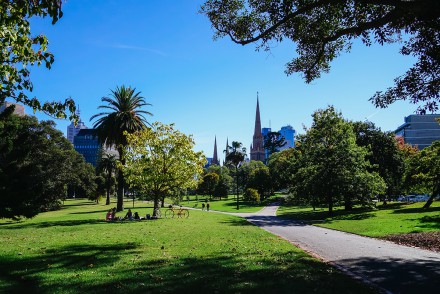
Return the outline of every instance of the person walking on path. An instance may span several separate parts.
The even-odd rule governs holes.
[[[210,203],[209,202],[206,204],[207,210],[208,212],[210,208]]]
[[[205,203],[202,203],[202,211],[206,210],[205,209]]]

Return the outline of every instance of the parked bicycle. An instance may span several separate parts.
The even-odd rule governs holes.
[[[168,209],[165,212],[165,217],[168,218],[174,218],[174,217],[176,214],[178,218],[188,218],[189,216],[189,210],[181,207],[177,208],[174,208],[174,207],[170,205]]]

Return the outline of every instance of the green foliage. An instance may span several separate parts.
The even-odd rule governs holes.
[[[354,122],[353,126],[356,137],[356,144],[359,146],[366,147],[369,151],[366,157],[372,165],[369,171],[376,171],[384,180],[386,184],[386,196],[397,195],[401,194],[402,184],[402,178],[405,166],[403,153],[399,150],[397,142],[393,133],[389,132],[383,132],[371,122]]]
[[[247,175],[245,176],[246,182],[245,187],[252,188],[258,190],[259,195],[264,199],[272,192],[272,183],[270,174],[269,169],[265,164],[260,161],[251,161],[250,163],[243,166],[242,169],[246,171]]]
[[[299,136],[299,146],[302,155],[299,160],[298,168],[292,176],[292,190],[293,195],[308,197],[313,205],[317,205],[316,201],[327,203],[330,213],[332,213],[333,206],[336,201],[344,201],[347,210],[351,209],[355,199],[367,205],[375,195],[385,192],[385,184],[382,178],[375,172],[369,172],[371,166],[366,158],[368,152],[365,148],[356,145],[356,138],[353,131],[352,125],[344,120],[341,114],[336,112],[332,106],[326,109],[316,111],[313,115],[313,122],[311,128],[306,130],[306,134]]]
[[[36,111],[42,111],[58,118],[63,118],[67,117],[67,110],[70,112],[69,119],[74,120],[78,119],[75,113],[76,108],[73,100],[70,97],[63,102],[46,102],[42,103],[36,98],[31,98],[27,95],[33,90],[33,85],[30,79],[30,68],[36,65],[38,66],[43,65],[49,70],[54,62],[54,55],[47,51],[48,42],[47,37],[41,34],[36,36],[31,35],[29,19],[33,17],[50,17],[54,25],[62,16],[61,5],[62,1],[56,0],[38,0],[28,1],[20,0],[18,1],[2,1],[0,11],[0,57],[1,61],[0,68],[0,75],[2,80],[2,84],[0,88],[0,106],[8,98],[12,98],[17,102],[22,103],[31,107]]]
[[[32,217],[43,211],[59,208],[60,201],[66,197],[67,186],[76,187],[76,191],[84,190],[87,198],[87,193],[94,193],[94,170],[92,166],[86,163],[83,157],[73,149],[72,144],[65,138],[61,132],[55,129],[55,124],[51,121],[44,121],[40,122],[34,117],[29,116],[19,117],[15,115],[11,115],[5,119],[0,120],[0,194],[2,204],[0,208],[0,217],[12,218],[19,217]]]
[[[427,208],[432,204],[433,198],[440,194],[440,141],[436,141],[430,146],[425,148],[408,159],[408,166],[405,175],[405,183],[407,190],[417,191],[432,194],[425,206]]]
[[[403,0],[382,1],[372,0],[309,1],[299,0],[284,1],[250,0],[206,0],[200,11],[208,17],[215,32],[214,38],[229,36],[233,42],[243,45],[255,43],[257,50],[269,51],[274,44],[287,40],[293,42],[298,57],[287,63],[285,72],[289,75],[296,72],[303,73],[307,84],[330,70],[330,63],[342,53],[350,51],[353,41],[358,38],[368,47],[374,42],[382,44],[402,43],[401,54],[413,56],[417,59],[414,65],[403,75],[395,79],[395,86],[383,92],[378,92],[370,99],[377,107],[386,107],[397,100],[408,100],[412,103],[424,102],[419,108],[420,112],[429,111],[433,112],[438,109],[440,86],[440,24],[439,20],[440,5],[438,0],[411,1]]]
[[[258,190],[251,188],[247,188],[243,196],[244,201],[247,201],[253,203],[259,203],[260,201],[260,195],[258,192]]]
[[[301,155],[300,148],[290,148],[285,150],[271,154],[268,160],[268,165],[272,181],[273,190],[288,189],[291,175],[300,167],[297,166],[298,160]]]
[[[106,154],[105,155],[103,151],[101,151],[101,155],[99,161],[98,160],[97,170],[99,173],[103,173],[105,189],[106,191],[106,205],[110,205],[110,195],[115,192],[114,191],[114,187],[116,183],[115,173],[117,172],[117,160],[115,155]]]
[[[128,147],[124,152],[124,156],[126,163],[122,167],[123,171],[127,178],[127,182],[132,186],[136,187],[142,193],[146,194],[151,193],[154,198],[154,207],[159,208],[159,200],[177,189],[189,189],[196,188],[199,176],[203,173],[203,166],[207,161],[201,152],[196,152],[192,150],[195,144],[193,138],[182,133],[175,129],[173,125],[165,125],[157,122],[152,125],[152,128],[147,128],[132,134],[124,133],[127,137]]]
[[[97,119],[93,126],[96,130],[100,144],[110,148],[116,148],[119,154],[119,161],[122,167],[125,163],[123,156],[123,152],[127,144],[126,134],[130,134],[141,130],[146,129],[147,121],[144,115],[152,115],[151,113],[141,109],[142,107],[152,105],[145,102],[145,98],[140,96],[140,92],[136,92],[136,88],[126,87],[124,85],[111,91],[110,97],[104,97],[100,100],[108,104],[99,106],[98,108],[107,110],[107,112],[102,112],[92,116],[90,120]],[[124,188],[125,182],[123,173],[119,169],[118,176],[118,193],[117,211],[123,210],[123,206]]]
[[[199,185],[198,189],[200,194],[206,194],[210,196],[211,199],[219,182],[219,175],[215,173],[208,173],[203,176],[201,183]]]

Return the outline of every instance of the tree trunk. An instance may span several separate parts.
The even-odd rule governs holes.
[[[352,202],[351,204],[351,199],[348,197],[346,197],[344,203],[344,210],[349,211],[353,209]]]
[[[111,184],[110,179],[112,178],[107,178],[107,192],[106,205],[110,205],[110,196]]]
[[[125,184],[123,172],[122,171],[120,167],[118,170],[118,182],[117,201],[117,211],[123,211],[124,207],[123,208],[124,188],[124,184]],[[119,157],[119,159],[122,165],[125,165],[125,161],[123,158],[123,150],[120,146],[118,149]]]
[[[329,207],[329,215],[332,215],[333,213],[333,203],[332,199],[333,201],[332,197],[329,197],[328,203]]]
[[[159,209],[159,194],[158,196],[155,192],[154,197],[154,204],[153,213],[153,217],[156,217],[157,215],[157,209]]]
[[[438,195],[439,193],[439,191],[438,190],[434,190],[431,196],[424,205],[423,208],[426,209],[430,207],[434,200],[434,197]]]

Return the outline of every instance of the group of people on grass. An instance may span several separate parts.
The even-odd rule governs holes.
[[[124,218],[116,216],[116,209],[114,206],[114,208],[109,210],[106,215],[106,221],[126,220],[130,220],[131,221],[136,220],[140,220],[144,218],[140,217],[138,212],[132,213],[131,209],[129,209]]]
[[[132,213],[131,209],[129,209],[124,218],[116,216],[116,207],[115,207],[111,209],[110,208],[106,215],[106,221],[115,221],[120,220],[118,221],[127,220],[131,220],[129,221],[137,220],[150,219],[150,215],[148,213],[145,218],[141,217],[140,217],[138,212]],[[208,203],[202,203],[202,211],[204,211],[206,206],[206,210],[209,211],[210,209],[210,204]]]

